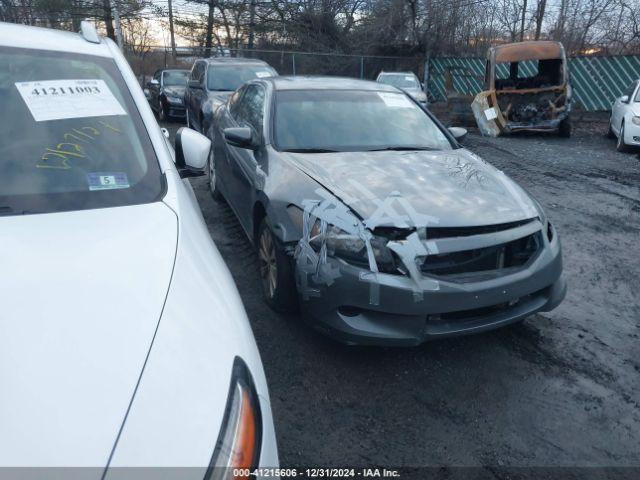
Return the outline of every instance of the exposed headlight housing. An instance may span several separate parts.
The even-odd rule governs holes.
[[[640,126],[640,116],[636,116],[632,117],[632,123],[636,125]]]
[[[331,224],[327,224],[326,230],[323,235],[321,231],[321,220],[316,218],[310,232],[309,244],[318,253],[325,241],[327,249],[327,255],[339,258],[351,264],[361,268],[369,269],[369,261],[366,243],[360,236],[349,233]],[[399,274],[394,255],[387,246],[388,238],[372,235],[370,243],[379,271],[387,273]],[[287,210],[294,224],[302,231],[303,210],[296,206],[290,205]]]
[[[233,366],[231,383],[223,422],[209,467],[203,480],[228,480],[249,477],[234,476],[234,470],[250,471],[258,467],[262,437],[262,422],[259,401],[251,375],[246,365],[240,357],[236,357]]]

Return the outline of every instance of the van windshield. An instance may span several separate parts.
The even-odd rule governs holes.
[[[157,200],[164,191],[164,180],[147,132],[114,60],[94,56],[2,47],[0,53],[0,110],[6,119],[0,132],[0,215],[22,214],[85,209],[145,203]]]

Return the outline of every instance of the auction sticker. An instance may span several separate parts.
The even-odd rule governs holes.
[[[16,82],[15,85],[36,122],[65,119],[119,115],[126,115],[126,113],[105,82],[100,79],[82,79],[72,80],[66,79],[35,82]]]
[[[493,120],[497,118],[497,113],[495,108],[491,107],[483,111],[487,120]]]
[[[262,78],[271,77],[272,75],[272,73],[267,71],[256,71],[255,73],[257,77],[258,78]]]
[[[88,173],[87,178],[89,185],[89,190],[93,191],[97,190],[120,189],[130,187],[126,173],[122,172],[97,172],[95,173]]]
[[[377,92],[378,95],[384,102],[388,107],[403,108],[411,108],[413,105],[409,99],[403,94],[399,93],[381,92]]]

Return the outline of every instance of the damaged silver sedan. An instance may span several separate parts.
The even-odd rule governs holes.
[[[402,91],[379,83],[345,79],[311,77],[255,79],[240,89],[217,110],[212,153],[209,164],[209,185],[214,197],[226,199],[259,253],[261,281],[267,302],[278,311],[299,307],[308,323],[344,342],[361,344],[414,345],[429,339],[484,331],[517,322],[534,313],[553,309],[563,300],[565,293],[559,237],[538,203],[503,173],[459,145],[458,140],[467,132],[458,128],[447,129]]]

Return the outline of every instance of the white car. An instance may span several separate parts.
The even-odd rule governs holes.
[[[3,116],[0,148],[0,467],[80,466],[95,467],[96,477],[111,478],[119,466],[188,467],[179,478],[231,478],[232,472],[211,467],[276,467],[278,460],[271,409],[262,363],[242,304],[232,278],[210,237],[187,177],[202,174],[210,148],[210,140],[187,128],[177,133],[175,152],[162,132],[126,60],[112,41],[100,38],[90,24],[83,22],[81,34],[0,23],[0,110]]]
[[[426,106],[427,102],[427,97],[423,87],[417,76],[412,72],[389,72],[381,71],[376,80],[377,82],[393,86],[404,91],[409,95],[417,102],[423,106]]]
[[[617,138],[617,150],[623,152],[628,151],[633,147],[640,147],[640,80],[636,80],[628,88],[623,95],[613,103],[609,125],[609,136],[613,138]]]

